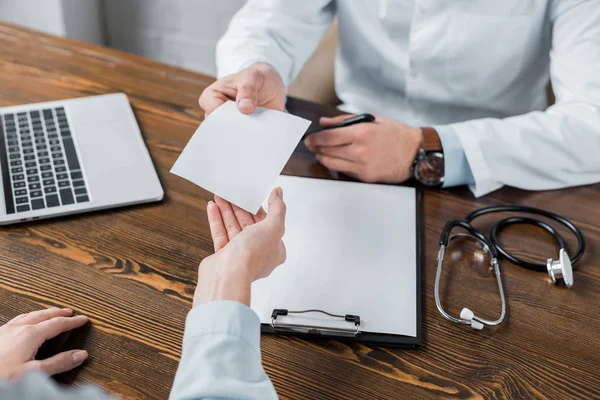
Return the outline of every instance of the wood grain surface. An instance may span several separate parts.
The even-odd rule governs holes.
[[[262,347],[264,366],[282,399],[539,398],[556,399],[600,398],[600,266],[598,250],[600,242],[600,185],[545,192],[529,192],[506,188],[476,200],[466,188],[426,191],[424,197],[424,348],[415,351],[339,343],[331,340],[309,341],[291,337],[263,336]],[[90,352],[89,361],[75,371],[56,377],[61,382],[79,385],[91,382],[126,398],[167,398],[178,363],[185,316],[190,308],[198,263],[213,251],[206,218],[206,206],[211,194],[168,172],[203,117],[196,100],[212,78],[116,51],[0,24],[0,106],[119,92],[127,93],[165,190],[164,202],[0,228],[0,320],[1,324],[18,314],[49,306],[66,306],[91,317],[91,324],[63,339],[62,348],[82,346]],[[521,204],[546,208],[572,219],[585,232],[588,248],[575,274],[575,287],[571,290],[551,285],[545,274],[528,271],[504,262],[502,266],[508,302],[508,319],[499,327],[476,332],[448,323],[438,314],[432,295],[439,233],[447,219],[459,218],[475,208],[492,204]],[[494,281],[459,247],[450,250],[455,255],[465,255],[464,262],[447,266],[442,294],[447,309],[457,314],[465,304],[481,315],[492,317],[500,310]],[[502,236],[508,248],[530,259],[544,260],[557,254],[553,242],[534,228],[511,227]],[[301,143],[285,169],[287,174],[338,179],[338,175],[321,167]],[[290,99],[288,108],[296,114],[314,119],[337,110]],[[486,229],[491,221],[484,218],[477,226]]]

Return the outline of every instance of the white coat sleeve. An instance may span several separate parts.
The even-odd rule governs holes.
[[[600,8],[598,0],[554,0],[551,4],[549,11],[553,29],[550,72],[556,103],[543,112],[538,111],[504,119],[479,119],[448,125],[457,135],[463,148],[475,181],[471,189],[476,196],[484,195],[504,185],[508,185],[529,190],[546,190],[600,182]]]
[[[228,30],[218,43],[216,52],[217,74],[219,78],[237,72],[255,62],[267,62],[279,73],[287,87],[296,77],[304,64],[315,50],[320,40],[332,23],[335,12],[335,2],[331,0],[249,0],[245,5],[231,20]]]

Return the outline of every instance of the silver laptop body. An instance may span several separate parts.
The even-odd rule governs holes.
[[[0,225],[149,202],[162,200],[164,193],[126,95],[120,93],[90,97],[0,108],[0,173],[2,197],[0,201]]]

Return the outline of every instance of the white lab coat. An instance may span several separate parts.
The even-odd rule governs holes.
[[[475,181],[471,188],[478,197],[505,185],[534,190],[549,189],[600,182],[600,0],[249,0],[233,19],[217,48],[217,64],[219,77],[236,72],[256,61],[269,62],[288,84],[295,78],[335,16],[339,15],[339,44],[336,57],[336,91],[346,110],[353,112],[374,112],[417,126],[439,126],[454,133],[462,146]],[[545,88],[551,78],[557,104],[548,107]]]

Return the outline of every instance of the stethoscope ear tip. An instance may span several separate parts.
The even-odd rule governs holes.
[[[469,321],[471,328],[478,330],[482,330],[484,326],[484,324],[474,319],[475,317],[473,311],[466,307],[461,310],[460,317],[461,319]]]

